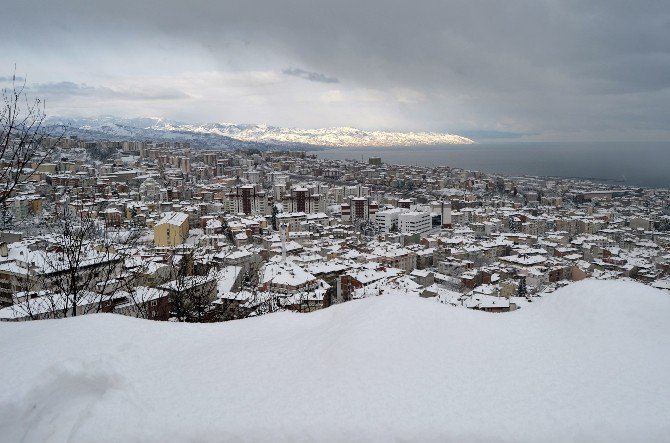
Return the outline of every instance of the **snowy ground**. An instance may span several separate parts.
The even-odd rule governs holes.
[[[499,441],[666,441],[670,435],[670,297],[661,291],[631,282],[587,281],[564,288],[521,310],[501,315],[458,309],[414,297],[388,296],[354,301],[311,314],[280,313],[259,318],[212,325],[189,325],[151,322],[110,315],[95,315],[72,319],[0,325],[0,379],[0,441],[309,441],[417,440]]]

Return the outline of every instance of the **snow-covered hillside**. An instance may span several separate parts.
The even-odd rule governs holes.
[[[316,129],[307,129],[285,128],[265,125],[222,123],[198,124],[189,124],[173,122],[158,118],[118,119],[110,116],[96,119],[68,119],[62,120],[74,129],[96,133],[107,134],[113,137],[146,137],[158,133],[184,139],[190,135],[204,135],[224,137],[240,141],[284,145],[307,145],[333,147],[396,146],[451,144],[468,144],[475,143],[470,139],[456,135],[433,132],[402,132],[368,131],[346,127],[339,127]]]
[[[323,441],[411,441],[663,441],[670,435],[670,354],[670,298],[667,293],[633,282],[586,281],[562,289],[514,313],[492,314],[453,308],[421,298],[385,296],[346,303],[311,314],[280,313],[253,319],[210,325],[157,323],[110,315],[93,315],[73,319],[0,325],[0,378],[0,427],[3,441]]]
[[[337,127],[314,129],[283,128],[263,125],[218,124],[194,125],[178,125],[166,124],[162,126],[162,130],[217,134],[245,141],[262,142],[278,144],[304,144],[320,146],[339,147],[395,146],[448,144],[472,144],[472,140],[458,135],[430,132],[402,132],[366,131],[349,127]]]

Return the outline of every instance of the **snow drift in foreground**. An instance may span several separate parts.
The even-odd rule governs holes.
[[[71,319],[0,325],[0,373],[4,385],[0,393],[0,430],[3,441],[153,441],[326,440],[331,441],[451,439],[461,441],[513,440],[518,441],[574,440],[627,441],[667,440],[670,430],[670,355],[670,296],[638,283],[587,281],[569,286],[521,310],[501,315],[458,309],[418,298],[387,296],[346,303],[311,314],[282,313],[222,324],[200,325],[157,323],[110,315],[96,315]]]

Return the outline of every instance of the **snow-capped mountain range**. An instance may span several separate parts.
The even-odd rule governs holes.
[[[51,122],[55,124],[61,123],[69,126],[73,131],[102,136],[125,139],[169,138],[199,142],[209,146],[215,139],[271,145],[288,146],[340,147],[380,147],[455,144],[473,144],[473,140],[457,135],[434,132],[403,132],[367,131],[349,127],[336,127],[317,129],[284,128],[260,124],[242,124],[224,123],[190,124],[176,122],[158,118],[143,118],[123,119],[112,117],[98,118],[52,118]]]

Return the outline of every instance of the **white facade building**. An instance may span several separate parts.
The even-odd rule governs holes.
[[[432,212],[438,213],[441,217],[441,222],[442,226],[446,226],[451,225],[452,221],[451,220],[451,204],[448,202],[437,202],[437,201],[430,204]]]
[[[406,212],[398,215],[398,223],[400,232],[405,233],[421,233],[429,231],[432,226],[432,218],[430,213],[426,212]]]
[[[405,213],[410,211],[404,208],[393,208],[377,212],[375,216],[375,222],[380,229],[384,233],[388,233],[392,231],[394,224],[397,232],[401,231],[400,230],[398,218],[400,214]]]

